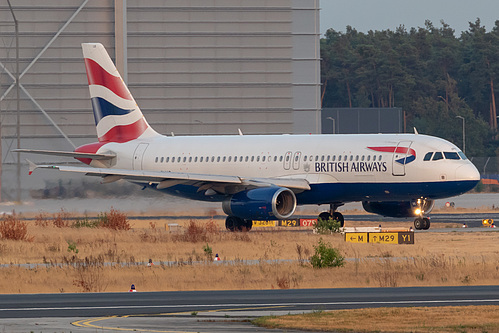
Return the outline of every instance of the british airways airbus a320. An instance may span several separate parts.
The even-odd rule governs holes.
[[[82,44],[98,138],[98,142],[79,147],[73,152],[22,150],[18,151],[73,157],[88,165],[80,167],[30,164],[30,173],[37,168],[49,168],[101,177],[105,183],[123,179],[170,194],[196,200],[222,202],[223,211],[227,214],[226,226],[230,231],[250,229],[254,220],[286,219],[292,216],[297,205],[316,205],[329,204],[329,210],[320,214],[320,218],[334,218],[344,224],[344,218],[336,209],[347,202],[361,201],[368,212],[395,217],[416,217],[414,224],[416,229],[429,229],[430,222],[426,215],[432,209],[434,199],[456,196],[472,189],[480,179],[477,169],[454,144],[439,138],[416,134],[330,135],[256,135],[168,137],[159,134],[150,127],[103,46],[97,43]]]

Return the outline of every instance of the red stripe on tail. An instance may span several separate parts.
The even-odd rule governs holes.
[[[143,117],[134,123],[127,125],[117,125],[112,128],[102,136],[98,138],[99,142],[114,142],[121,143],[136,139],[144,133],[148,127],[147,123],[145,121]]]
[[[122,98],[129,100],[133,100],[132,97],[121,78],[112,75],[102,68],[98,63],[91,59],[85,58],[85,63],[88,81],[89,85],[98,85],[103,86],[111,90],[117,95]]]

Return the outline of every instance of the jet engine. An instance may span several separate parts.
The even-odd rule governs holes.
[[[395,201],[385,201],[381,202],[371,201],[362,201],[363,207],[367,212],[373,213],[384,216],[393,217],[415,217],[430,213],[433,208],[434,204],[434,200],[425,199],[427,200],[419,199],[420,200],[402,201],[399,202]]]
[[[266,187],[264,188],[257,188],[237,193],[222,202],[222,206],[225,213],[230,216],[236,216],[243,219],[253,220],[264,219],[285,219],[290,217],[294,212],[296,208],[296,198],[293,192],[287,188],[277,187]]]

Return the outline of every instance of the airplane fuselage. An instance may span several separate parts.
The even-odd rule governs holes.
[[[170,137],[161,136],[145,140],[135,140],[125,143],[109,143],[102,146],[97,153],[113,152],[118,156],[111,167],[121,169],[144,170],[238,176],[245,178],[289,178],[306,179],[310,184],[311,190],[296,193],[297,204],[322,204],[326,203],[369,200],[373,201],[400,200],[423,198],[434,199],[458,195],[472,189],[480,178],[476,169],[464,156],[456,146],[442,139],[418,134],[367,134],[363,135],[270,135]],[[162,191],[198,200],[220,201],[225,197],[212,192],[200,191],[195,187],[184,184],[173,184]],[[430,152],[441,153],[443,158],[434,160],[422,160]]]

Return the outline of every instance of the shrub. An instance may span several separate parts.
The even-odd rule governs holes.
[[[339,254],[339,250],[334,248],[328,243],[324,243],[321,237],[317,246],[314,246],[315,252],[310,259],[310,263],[314,268],[335,267],[342,267],[345,261],[344,257]]]
[[[331,219],[324,219],[318,218],[316,223],[314,223],[314,230],[316,233],[323,234],[327,234],[336,233],[340,232],[341,224],[339,221]]]
[[[125,214],[120,212],[112,207],[109,213],[103,213],[99,214],[98,220],[99,222],[99,226],[102,227],[111,229],[116,230],[130,230],[131,228],[130,224]]]
[[[70,226],[69,220],[71,216],[72,215],[67,212],[63,210],[65,209],[61,209],[61,211],[54,216],[53,225],[59,228],[68,227]]]
[[[29,241],[33,241],[28,235],[26,222],[19,220],[16,215],[6,215],[0,223],[0,232],[2,239],[14,240]]]
[[[203,245],[203,250],[205,254],[205,256],[207,260],[207,261],[211,261],[212,260],[212,256],[213,252],[211,247],[210,247],[208,243],[204,246]]]

